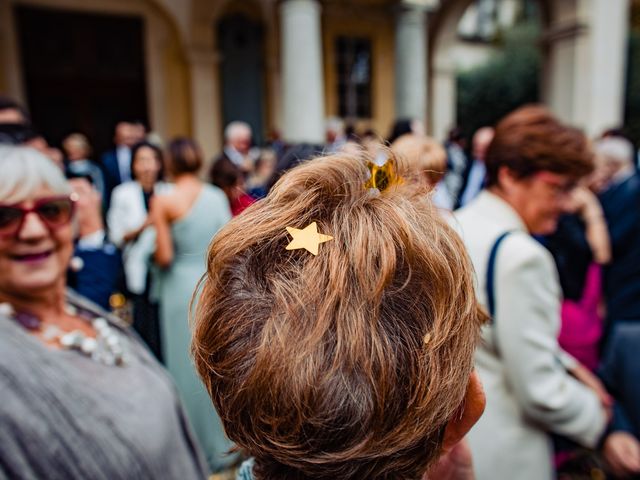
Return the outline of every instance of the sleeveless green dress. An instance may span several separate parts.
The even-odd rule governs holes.
[[[216,187],[205,184],[188,214],[172,224],[171,229],[174,251],[174,259],[170,267],[159,272],[159,289],[161,340],[164,362],[175,382],[194,431],[213,471],[224,468],[235,460],[233,456],[225,454],[233,445],[225,436],[221,422],[203,385],[196,373],[190,354],[191,334],[188,315],[190,300],[199,280],[205,272],[205,256],[207,248],[213,236],[231,217],[228,201],[224,193]]]

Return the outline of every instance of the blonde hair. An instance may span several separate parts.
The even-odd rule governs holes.
[[[436,141],[429,137],[420,136],[413,134],[405,134],[400,137],[391,145],[391,149],[395,155],[404,160],[403,164],[405,170],[404,174],[418,177],[426,180],[427,184],[434,187],[444,176],[447,166],[447,157],[444,148]]]
[[[285,174],[266,197],[229,222],[214,239],[208,251],[207,270],[196,310],[192,348],[197,368],[222,419],[228,436],[256,460],[254,472],[257,479],[417,479],[440,454],[444,427],[461,406],[473,365],[473,354],[483,316],[477,306],[472,279],[472,270],[461,240],[441,218],[420,184],[405,182],[384,192],[363,188],[369,173],[362,153],[355,156],[341,154],[309,161]],[[320,245],[317,257],[304,250],[285,250],[290,239],[285,227],[303,228],[315,221],[319,231],[334,238]]]

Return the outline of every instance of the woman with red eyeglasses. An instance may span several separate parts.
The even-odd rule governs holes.
[[[76,479],[99,478],[206,478],[206,464],[190,432],[174,387],[165,372],[127,326],[91,302],[67,289],[66,274],[73,251],[75,198],[61,171],[48,159],[33,149],[21,147],[0,147],[0,319],[0,478],[45,478]]]

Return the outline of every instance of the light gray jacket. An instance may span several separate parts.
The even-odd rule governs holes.
[[[560,323],[560,308],[561,294],[555,265],[549,252],[529,235],[522,220],[510,205],[492,193],[484,190],[476,199],[457,212],[453,221],[467,248],[477,275],[477,294],[480,302],[486,306],[486,272],[491,248],[499,235],[507,231],[512,232],[499,247],[495,268],[495,307],[494,324],[483,328],[482,343],[476,352],[476,367],[484,386],[487,402],[485,413],[469,434],[477,480],[544,480],[553,478],[552,447],[548,432],[564,435],[583,445],[594,447],[605,428],[606,419],[594,392],[568,374],[566,368],[576,361],[560,349],[557,340]]]

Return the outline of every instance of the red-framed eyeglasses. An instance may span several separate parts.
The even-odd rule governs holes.
[[[31,208],[27,208],[23,207],[18,204],[0,204],[0,237],[9,237],[17,235],[20,231],[28,214],[33,212],[38,215],[39,219],[43,222],[50,231],[54,230],[69,223],[72,219],[75,208],[75,198],[72,194],[71,196],[55,196],[43,198],[36,200]]]

